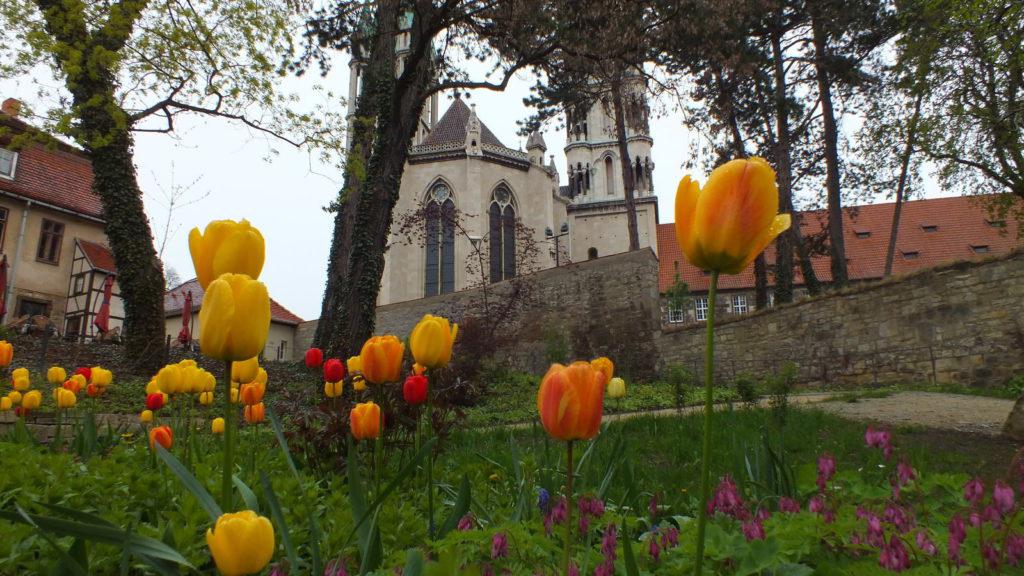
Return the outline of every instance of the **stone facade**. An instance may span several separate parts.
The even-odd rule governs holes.
[[[717,378],[727,382],[740,373],[762,374],[790,360],[797,365],[800,383],[847,386],[910,382],[956,383],[974,386],[1001,386],[1024,369],[1024,327],[1020,312],[1024,294],[1024,250],[999,259],[951,264],[882,282],[861,285],[847,291],[804,300],[766,312],[725,318],[716,329]],[[702,324],[678,329],[666,329],[658,340],[660,362],[684,364],[699,375],[702,371],[705,332]]]

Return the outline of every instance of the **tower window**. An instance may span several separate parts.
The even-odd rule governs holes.
[[[426,210],[426,230],[425,297],[454,292],[454,232],[455,208],[450,189],[443,183],[439,182],[431,189]]]
[[[614,180],[613,162],[611,156],[606,156],[604,163],[605,167],[606,191],[607,195],[613,195],[615,191]]]
[[[492,283],[513,278],[516,274],[516,241],[515,236],[516,214],[513,197],[508,187],[502,184],[495,189],[492,195],[492,200],[489,210],[489,221],[490,277]]]

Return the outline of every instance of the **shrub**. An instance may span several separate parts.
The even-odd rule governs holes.
[[[568,340],[564,333],[556,328],[547,328],[544,332],[545,354],[546,363],[565,363],[570,354],[570,348]]]
[[[1024,374],[1019,374],[1011,379],[1005,386],[1008,395],[1017,398],[1024,396]]]
[[[664,378],[673,387],[676,408],[680,409],[686,405],[686,388],[693,386],[693,376],[683,365],[671,363],[665,366],[664,374]]]
[[[734,383],[736,392],[739,398],[748,408],[756,406],[760,396],[758,390],[757,383],[754,377],[746,373],[741,373],[736,376]]]
[[[795,383],[797,371],[795,363],[791,362],[785,362],[777,373],[767,375],[764,380],[765,388],[769,395],[769,404],[773,418],[780,426],[785,424],[788,412],[789,398]]]

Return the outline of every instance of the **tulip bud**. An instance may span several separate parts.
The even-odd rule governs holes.
[[[212,281],[206,291],[200,311],[200,347],[205,355],[224,360],[246,360],[257,356],[264,348],[270,325],[270,301],[265,285],[243,274],[225,274]]]
[[[265,413],[265,409],[264,404],[261,402],[253,405],[246,405],[244,409],[244,417],[246,422],[250,424],[256,424],[264,421]]]
[[[57,366],[52,366],[47,371],[47,379],[50,384],[59,385],[67,379],[67,375],[64,368]]]
[[[211,423],[211,430],[213,434],[223,434],[225,427],[225,420],[221,417],[216,417]]]
[[[327,382],[337,382],[342,380],[345,376],[345,367],[339,359],[331,358],[326,361],[323,365],[324,380]]]
[[[209,529],[206,534],[207,543],[218,570],[225,576],[238,576],[261,573],[272,558],[275,548],[274,529],[269,520],[249,510],[235,513],[225,513],[218,518],[213,529]]]
[[[417,324],[412,331],[409,339],[411,351],[416,362],[427,368],[436,368],[445,366],[449,363],[453,346],[458,330],[458,324],[451,325],[446,318],[426,314]]]
[[[255,379],[259,368],[258,357],[253,357],[245,360],[232,362],[231,373],[231,380],[241,384],[251,382]]]
[[[614,364],[608,357],[600,357],[591,361],[591,365],[598,371],[604,375],[606,383],[609,383],[613,377],[614,371]]]
[[[185,384],[182,369],[179,365],[173,364],[169,364],[160,369],[156,376],[156,380],[161,391],[169,395],[184,392]]]
[[[380,407],[372,401],[358,404],[350,411],[350,429],[354,438],[358,440],[377,438],[381,434],[382,418]]]
[[[208,391],[200,393],[199,398],[199,403],[205,406],[212,405],[214,401],[214,393]]]
[[[254,405],[262,402],[265,390],[265,386],[256,382],[251,382],[253,383],[243,384],[240,388],[240,397],[242,402],[247,405]]]
[[[22,393],[16,390],[12,390],[14,391],[9,392],[7,396],[12,402],[15,406],[21,404],[23,397]]]
[[[96,365],[90,371],[89,380],[93,383],[103,388],[107,387],[112,383],[113,375],[111,371]]]
[[[22,396],[21,403],[21,407],[25,410],[33,410],[38,409],[41,404],[42,398],[42,393],[38,390],[34,390],[27,392]]]
[[[13,400],[9,397],[2,397],[0,400],[0,411],[8,411],[12,410],[13,406]]]
[[[80,391],[82,387],[81,380],[72,378],[73,379],[69,379],[63,383],[62,388],[63,388],[76,394]]]
[[[625,383],[622,378],[614,377],[609,383],[607,390],[607,394],[609,398],[617,399],[625,396],[626,390]]]
[[[90,397],[94,398],[98,397],[103,394],[104,388],[92,383],[87,385],[86,390],[86,394]]]
[[[339,381],[335,382],[325,382],[324,387],[324,392],[326,397],[331,398],[339,397],[342,393],[343,389],[343,381]]]
[[[77,397],[75,393],[62,387],[53,389],[55,402],[58,409],[66,409],[73,408],[77,403]]]
[[[401,368],[404,352],[404,346],[398,338],[392,335],[371,337],[363,346],[360,355],[360,364],[362,376],[369,382],[375,384],[381,384],[399,381],[401,374]]]
[[[83,376],[87,382],[91,380],[91,369],[88,367],[80,367],[75,370],[75,374],[79,374]]]
[[[412,374],[407,377],[403,386],[403,397],[408,404],[417,405],[426,401],[428,396],[428,380],[426,376],[419,374]]]
[[[163,407],[165,403],[165,399],[163,393],[155,393],[147,395],[146,402],[147,409],[154,411],[159,411]]]
[[[351,357],[347,360],[346,365],[348,373],[353,375],[357,373],[360,373],[362,369],[360,356],[356,355]]]
[[[13,345],[5,340],[0,340],[0,367],[5,368],[10,365],[13,359]]]
[[[160,444],[165,450],[170,450],[173,443],[173,430],[168,426],[164,425],[151,429],[149,433],[149,441],[151,449],[155,449],[155,444]]]
[[[154,416],[152,411],[148,409],[141,411],[139,417],[139,421],[144,424],[152,422]]]
[[[554,364],[544,377],[538,392],[537,403],[541,421],[547,433],[555,439],[567,441],[591,439],[598,433],[602,417],[605,386],[604,375],[586,362],[576,362],[567,367],[560,364]]]
[[[311,369],[320,368],[323,363],[323,353],[321,349],[317,348],[309,348],[305,354],[305,365]]]
[[[198,281],[204,290],[217,278],[226,273],[246,275],[253,279],[258,278],[263,267],[265,255],[265,244],[261,232],[244,219],[239,222],[225,220],[211,221],[202,234],[197,227],[189,233],[189,247]]]

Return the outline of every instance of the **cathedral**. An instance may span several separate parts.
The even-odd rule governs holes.
[[[600,104],[567,113],[567,141],[564,151],[568,173],[564,184],[540,132],[530,134],[524,152],[503,144],[477,114],[475,108],[457,95],[440,119],[437,94],[425,105],[404,171],[387,251],[378,305],[383,305],[443,294],[509,279],[519,274],[627,251],[629,246],[622,171],[614,129],[614,117]],[[638,129],[627,126],[627,146],[633,175],[640,246],[657,251],[657,200],[653,191],[651,152],[653,141],[645,125]],[[363,63],[354,58],[350,64],[349,113],[352,119]]]

